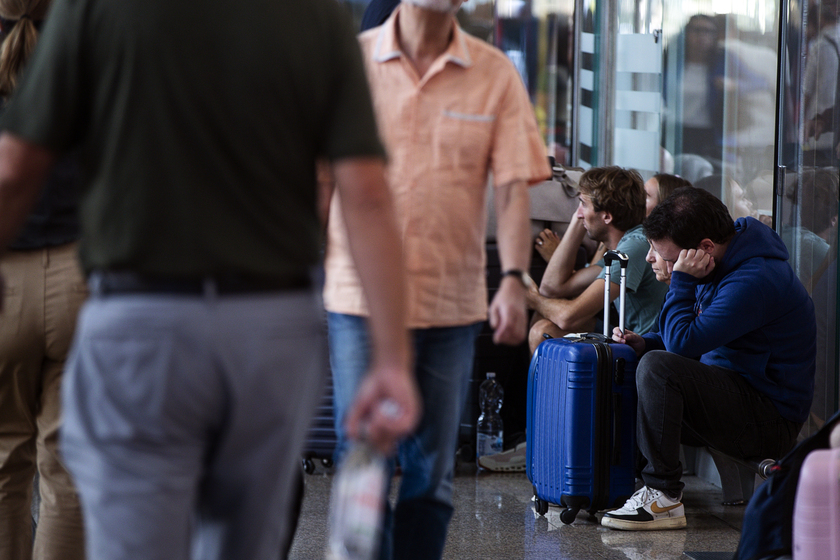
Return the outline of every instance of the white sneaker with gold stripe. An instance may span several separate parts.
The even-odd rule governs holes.
[[[659,490],[644,486],[632,495],[621,508],[605,513],[600,524],[610,528],[624,530],[646,530],[677,529],[686,527],[684,507],[679,498],[673,499],[663,492]]]

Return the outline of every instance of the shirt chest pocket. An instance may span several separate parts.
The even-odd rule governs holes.
[[[455,112],[446,110],[440,115],[438,125],[434,130],[432,139],[433,155],[437,169],[448,170],[462,170],[477,171],[486,169],[489,161],[493,133],[495,125],[495,115],[487,115]]]

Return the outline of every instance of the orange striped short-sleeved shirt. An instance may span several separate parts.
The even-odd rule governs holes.
[[[486,185],[491,172],[495,186],[517,181],[534,184],[551,176],[546,150],[538,131],[535,115],[520,77],[503,52],[463,32],[453,20],[453,41],[421,79],[400,49],[395,33],[399,7],[386,23],[359,36],[380,130],[388,155],[387,177],[393,196],[406,259],[409,327],[456,326],[484,320],[487,314],[485,270]],[[345,228],[336,199],[332,203],[326,264],[325,305],[330,312],[367,316],[367,307],[348,247]]]

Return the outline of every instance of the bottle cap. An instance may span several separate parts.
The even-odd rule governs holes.
[[[486,375],[487,378],[490,379],[495,378],[495,372],[487,372]]]

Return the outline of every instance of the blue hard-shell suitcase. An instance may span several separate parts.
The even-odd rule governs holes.
[[[531,361],[528,379],[527,414],[527,454],[526,473],[534,488],[536,511],[543,516],[547,512],[549,503],[565,506],[560,516],[562,523],[572,523],[582,508],[592,514],[597,511],[621,506],[634,493],[635,477],[636,373],[637,357],[634,350],[627,345],[612,343],[608,337],[608,317],[604,317],[605,334],[587,334],[573,338],[549,339],[540,344]],[[607,254],[605,290],[610,289],[609,263],[617,257],[622,265],[619,325],[623,330],[626,256],[612,250]]]

